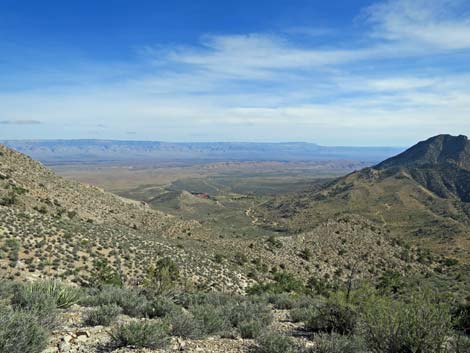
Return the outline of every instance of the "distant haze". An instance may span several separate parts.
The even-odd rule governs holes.
[[[250,143],[218,142],[194,143],[179,143],[152,141],[83,140],[11,140],[1,142],[7,146],[45,163],[74,162],[109,162],[118,161],[125,162],[148,161],[208,160],[221,161],[258,161],[262,160],[277,161],[300,161],[341,160],[362,161],[372,163],[381,161],[402,151],[404,148],[387,147],[326,147],[311,143],[294,142],[276,143]]]

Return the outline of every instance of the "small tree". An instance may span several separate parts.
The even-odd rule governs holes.
[[[157,261],[156,265],[153,265],[148,268],[146,277],[144,283],[145,287],[153,291],[158,294],[164,293],[170,290],[175,286],[179,279],[180,273],[177,264],[172,260],[168,256]]]
[[[97,260],[94,264],[93,278],[92,280],[94,285],[100,286],[103,285],[109,285],[121,287],[123,284],[122,275],[112,267],[109,264],[106,260]]]

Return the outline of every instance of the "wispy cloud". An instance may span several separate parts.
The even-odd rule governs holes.
[[[322,143],[365,144],[405,144],[434,133],[470,133],[470,70],[467,64],[470,59],[470,15],[461,9],[466,2],[459,0],[398,0],[380,2],[365,9],[357,19],[355,39],[345,43],[334,41],[337,33],[319,28],[291,28],[278,33],[255,33],[232,35],[205,35],[195,45],[149,46],[139,52],[139,60],[131,64],[114,64],[100,75],[102,65],[90,66],[74,75],[63,73],[69,83],[56,84],[60,73],[56,73],[51,84],[44,87],[0,94],[1,111],[12,119],[0,123],[6,125],[0,132],[0,138],[24,136],[26,129],[13,126],[32,114],[52,128],[62,126],[65,120],[70,128],[56,130],[62,133],[86,138],[86,131],[104,125],[111,138],[127,138],[131,133],[138,139],[180,140],[187,138],[222,140],[308,140]],[[33,125],[28,133],[32,135],[40,133],[55,138]],[[319,37],[332,40],[298,40],[307,37]]]
[[[5,125],[37,125],[42,124],[42,122],[37,120],[2,120],[1,119],[0,124]]]
[[[470,15],[468,11],[462,13],[462,6],[467,3],[463,0],[391,0],[375,4],[366,9],[363,14],[367,21],[374,26],[373,36],[393,41],[399,41],[413,43],[439,50],[464,49],[470,48]]]

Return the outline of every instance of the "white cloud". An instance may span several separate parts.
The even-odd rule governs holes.
[[[452,64],[428,61],[439,54],[470,48],[468,17],[465,13],[455,14],[457,1],[398,0],[381,3],[366,9],[367,31],[357,42],[339,46],[333,39],[328,47],[291,40],[289,30],[279,34],[256,33],[252,34],[205,36],[199,44],[191,47],[160,47],[144,49],[145,60],[129,65],[113,65],[101,75],[101,66],[72,74],[73,70],[54,73],[53,84],[43,86],[39,89],[0,93],[1,111],[13,121],[39,120],[48,124],[32,127],[5,125],[0,130],[0,138],[19,137],[59,137],[51,134],[62,134],[74,137],[84,137],[99,124],[106,126],[106,132],[110,138],[129,138],[129,132],[135,132],[131,138],[143,139],[179,140],[198,137],[215,140],[306,140],[332,144],[339,139],[345,144],[406,144],[435,133],[470,133],[470,68],[455,74]],[[66,77],[71,84],[55,85],[56,77]],[[413,63],[423,58],[428,60],[425,68]],[[310,35],[330,35],[313,28]],[[308,35],[307,28],[297,30]],[[56,131],[46,130],[47,125]]]
[[[390,0],[370,6],[364,13],[370,23],[375,26],[374,36],[394,41],[412,42],[422,46],[427,46],[437,50],[460,49],[470,49],[470,15],[467,3],[466,12],[460,12],[467,2],[461,0]]]

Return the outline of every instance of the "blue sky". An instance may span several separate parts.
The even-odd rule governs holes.
[[[307,141],[330,145],[410,145],[416,141],[439,133],[470,134],[470,1],[464,0],[317,1],[313,0],[229,1],[201,0],[196,1],[92,0],[68,1],[0,0],[0,139],[43,138],[87,138],[186,141]]]

